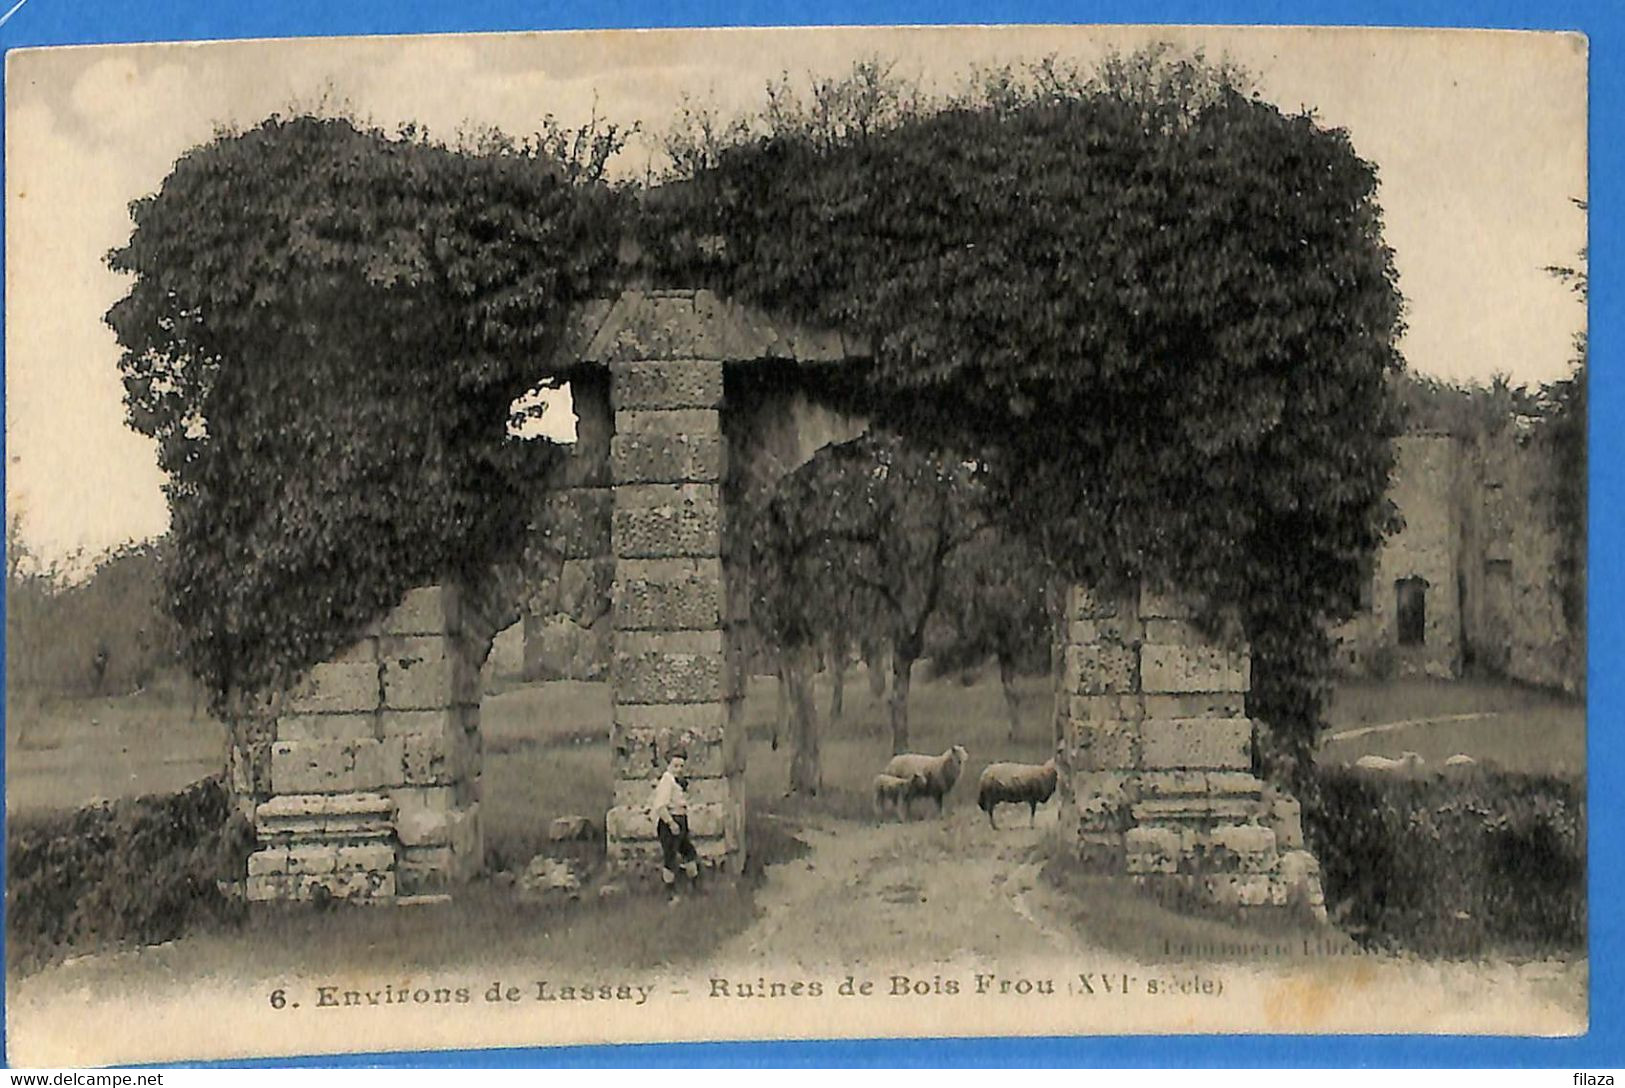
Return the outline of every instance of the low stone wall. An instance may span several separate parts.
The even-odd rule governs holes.
[[[1220,904],[1247,907],[1299,907],[1312,915],[1325,916],[1316,861],[1304,848],[1297,802],[1270,789],[1250,772],[1253,723],[1245,715],[1245,697],[1250,685],[1250,660],[1246,649],[1224,647],[1205,637],[1192,620],[1194,610],[1178,597],[1146,592],[1120,599],[1104,598],[1080,586],[1065,593],[1057,658],[1057,732],[1063,803],[1060,833],[1094,868],[1132,874],[1141,882],[1192,891]]]
[[[465,637],[459,591],[449,586],[412,590],[393,611],[332,660],[313,667],[299,683],[269,701],[261,725],[274,733],[267,752],[269,797],[254,807],[254,823],[260,848],[248,859],[248,894],[251,899],[383,898],[427,892],[466,880],[481,869],[483,850],[479,815],[482,757],[479,718],[481,648]]]

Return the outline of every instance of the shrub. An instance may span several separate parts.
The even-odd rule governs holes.
[[[1383,779],[1340,768],[1323,770],[1319,777],[1320,804],[1305,807],[1306,833],[1321,862],[1328,908],[1359,943],[1447,956],[1566,953],[1584,949],[1586,928],[1585,802],[1583,781],[1555,776],[1488,772],[1457,778]]]
[[[597,179],[618,135],[584,133],[573,156],[550,137],[521,146],[495,138],[460,151],[434,144],[415,129],[393,136],[334,118],[273,116],[249,131],[222,134],[183,155],[158,192],[133,203],[130,241],[109,255],[109,268],[132,275],[130,290],[106,315],[124,351],[121,362],[130,426],[155,440],[170,507],[173,562],[166,565],[166,587],[183,659],[222,704],[227,692],[275,685],[347,643],[357,628],[391,608],[407,589],[518,558],[532,494],[561,454],[554,445],[509,440],[515,399],[560,376],[546,371],[572,304],[601,293],[615,264],[614,196]]]
[[[202,921],[239,919],[242,903],[221,890],[217,882],[241,877],[252,845],[252,830],[232,809],[223,782],[213,776],[173,795],[153,795],[97,805],[12,826],[8,835],[6,901],[8,950],[11,970],[27,970],[61,954],[125,943],[156,943],[175,938]]]

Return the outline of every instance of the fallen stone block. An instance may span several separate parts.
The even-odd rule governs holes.
[[[572,841],[589,841],[597,835],[597,828],[593,821],[586,817],[577,815],[557,817],[550,825],[548,833],[549,841],[555,842]]]

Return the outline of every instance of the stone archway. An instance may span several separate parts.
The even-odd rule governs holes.
[[[613,801],[605,817],[607,857],[625,871],[651,870],[660,853],[646,802],[670,752],[681,749],[691,768],[690,828],[704,863],[736,871],[746,859],[744,698],[748,609],[744,497],[795,469],[822,443],[860,434],[864,422],[832,415],[804,428],[813,411],[806,392],[829,367],[867,354],[864,345],[834,332],[800,329],[702,291],[629,291],[580,309],[552,372],[570,375],[577,405],[578,441],[548,496],[549,548],[592,580],[610,585]],[[488,590],[443,586],[416,590],[345,651],[246,716],[230,760],[239,796],[252,796],[260,849],[249,860],[251,898],[390,897],[431,891],[470,878],[482,866],[479,671],[497,626]],[[1193,611],[1179,597],[1145,592],[1112,601],[1074,586],[1059,620],[1055,714],[1065,845],[1110,870],[1178,884],[1236,906],[1320,905],[1317,868],[1304,847],[1296,802],[1270,790],[1250,773],[1253,723],[1245,715],[1251,668],[1246,650],[1215,645],[1192,624]]]

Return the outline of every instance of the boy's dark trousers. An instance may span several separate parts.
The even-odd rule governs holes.
[[[678,827],[675,832],[662,820],[657,822],[657,832],[663,855],[661,874],[663,882],[669,886],[675,884],[675,871],[679,862],[691,881],[698,878],[698,856],[690,838],[686,814],[671,817]]]

